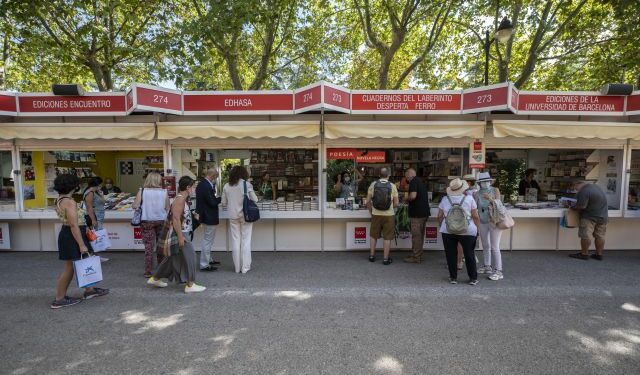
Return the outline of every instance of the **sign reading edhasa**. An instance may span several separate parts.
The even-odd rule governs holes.
[[[132,88],[132,96],[134,110],[139,110],[173,114],[182,114],[182,94],[180,91],[142,84],[135,84]]]
[[[88,115],[95,116],[109,116],[126,115],[126,99],[124,91],[117,93],[92,93],[81,96],[59,96],[47,94],[19,94],[18,98],[19,106],[18,116],[84,116]]]
[[[206,92],[183,92],[184,110],[184,115],[200,115],[247,114],[294,114],[293,97],[293,91],[246,91]]]
[[[6,115],[15,116],[17,113],[16,95],[12,93],[6,92],[0,92],[0,115]]]
[[[456,114],[460,113],[462,92],[457,90],[449,91],[421,91],[413,90],[399,91],[353,90],[351,94],[351,112],[361,114],[426,114],[431,113],[452,114]]]
[[[351,105],[350,100],[350,92],[348,89],[321,81],[317,83],[295,90],[294,94],[295,100],[295,113],[299,113],[313,110],[326,109],[346,113],[350,112]]]
[[[519,95],[518,104],[518,114],[571,115],[620,115],[624,114],[625,99],[624,96],[610,96],[604,95],[594,92],[531,92],[521,91]]]

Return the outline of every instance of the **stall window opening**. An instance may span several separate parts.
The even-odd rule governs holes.
[[[0,211],[15,211],[15,197],[14,178],[12,164],[12,156],[11,151],[0,151],[0,174],[1,178],[0,193]]]

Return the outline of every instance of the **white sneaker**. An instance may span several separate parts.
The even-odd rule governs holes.
[[[161,288],[164,288],[168,286],[168,284],[159,279],[155,279],[154,277],[150,277],[147,282],[148,285],[150,285]]]
[[[477,273],[480,274],[491,274],[493,273],[492,266],[482,266],[477,269]]]
[[[487,278],[493,281],[496,281],[501,280],[504,278],[502,272],[500,271],[496,271],[496,272],[492,274]]]
[[[187,286],[185,286],[185,293],[191,293],[202,292],[206,290],[206,287],[198,285],[194,283],[193,283],[191,287]]]
[[[100,257],[101,264],[102,263],[109,261],[109,258],[108,258],[101,256]]]

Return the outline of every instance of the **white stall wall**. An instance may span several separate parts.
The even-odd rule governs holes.
[[[623,150],[600,150],[599,177],[598,184],[606,193],[609,207],[620,209],[620,201],[622,185]]]

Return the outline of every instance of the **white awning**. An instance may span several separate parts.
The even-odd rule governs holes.
[[[64,139],[125,139],[152,140],[155,135],[155,127],[153,123],[46,123],[12,123],[0,123],[0,139],[49,139],[53,140]]]
[[[210,122],[158,122],[158,138],[167,140],[178,139],[189,139],[198,138],[202,139],[217,138],[234,138],[238,139],[247,138],[257,139],[264,138],[310,138],[319,137],[319,122],[315,121],[233,121],[219,122],[214,121]]]
[[[484,138],[485,121],[327,121],[325,124],[325,137],[328,139],[351,138],[365,138],[369,139],[380,138],[386,139],[435,138]]]
[[[640,123],[614,122],[590,122],[568,121],[548,121],[526,120],[493,120],[493,133],[495,137],[540,137],[576,139],[574,138],[599,139],[640,140]]]

